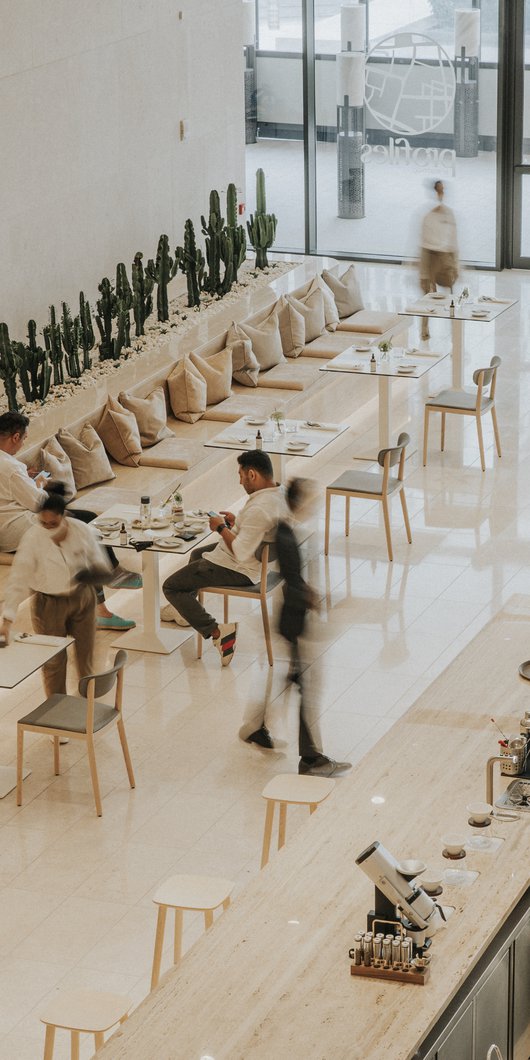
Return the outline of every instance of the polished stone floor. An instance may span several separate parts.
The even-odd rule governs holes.
[[[13,793],[0,802],[0,1055],[3,1060],[35,1060],[42,1055],[43,1029],[37,1016],[43,1001],[59,987],[90,987],[130,993],[136,1003],[148,992],[156,916],[151,896],[157,884],[175,871],[226,875],[236,880],[236,894],[259,869],[264,808],[259,793],[272,774],[296,770],[296,701],[286,686],[287,659],[283,644],[276,635],[273,674],[266,665],[259,611],[234,602],[233,613],[241,620],[238,647],[232,666],[223,671],[212,647],[196,662],[193,638],[167,658],[132,653],[126,674],[125,717],[138,788],[130,792],[115,732],[102,734],[97,747],[105,816],[95,818],[85,754],[72,743],[62,751],[64,774],[52,776],[52,749],[46,737],[28,741],[27,761],[33,772],[24,785],[24,806],[17,810]],[[351,534],[344,540],[341,504],[335,502],[329,559],[323,557],[323,503],[311,544],[310,579],[324,600],[309,639],[311,689],[320,705],[324,746],[329,755],[358,762],[514,592],[530,592],[530,514],[529,273],[472,273],[464,277],[473,292],[518,298],[518,304],[492,324],[467,324],[466,383],[474,368],[499,353],[498,413],[503,447],[502,461],[495,458],[490,424],[486,425],[487,471],[481,473],[474,424],[459,418],[448,422],[446,453],[437,452],[437,431],[432,429],[429,465],[424,470],[415,455],[407,463],[406,480],[414,543],[407,545],[398,504],[392,505],[395,563],[387,563],[380,505],[353,501]],[[352,465],[352,449],[372,443],[377,410],[375,396],[351,429],[311,463],[311,472],[322,487]],[[416,275],[407,268],[362,265],[359,270],[367,304],[387,307],[408,304],[416,292]],[[419,383],[403,379],[396,387],[395,423],[419,437],[425,396],[449,383],[451,362],[445,361]],[[13,692],[0,692],[0,762],[14,762],[16,719],[43,699],[39,678],[33,678]],[[239,742],[237,734],[244,715],[269,695],[269,728],[288,745],[268,756]],[[113,601],[117,610],[140,617],[140,594],[120,592]],[[432,322],[431,350],[449,348],[448,323]],[[185,946],[191,945],[203,929],[198,916],[186,921]],[[108,633],[98,641],[101,664],[114,654]],[[56,1058],[68,1057],[66,1034],[57,1034]],[[289,815],[288,832],[303,827],[303,813]],[[436,762],[435,747],[420,749],[451,775],[451,762]],[[300,457],[288,469],[308,473]],[[91,1056],[93,1045],[85,1040],[81,1056]],[[163,966],[170,966],[170,931]],[[412,325],[411,340],[418,342],[417,324]]]

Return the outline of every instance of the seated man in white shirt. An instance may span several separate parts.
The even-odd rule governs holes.
[[[237,623],[218,623],[197,600],[197,592],[209,586],[244,586],[256,583],[260,578],[261,564],[255,553],[262,543],[275,540],[278,521],[289,517],[283,488],[275,483],[270,457],[263,451],[255,450],[242,453],[238,456],[240,482],[248,495],[248,500],[237,516],[227,511],[211,516],[210,528],[220,534],[220,542],[193,551],[188,565],[170,576],[164,583],[163,590],[168,601],[183,618],[206,639],[212,638],[221,656],[222,666],[228,665],[233,658],[237,632]]]
[[[0,416],[0,552],[9,553],[16,551],[26,530],[35,524],[36,517],[47,497],[46,487],[47,477],[40,473],[33,477],[22,460],[16,458],[26,439],[30,419],[21,413],[9,412]],[[127,630],[135,627],[135,622],[112,613],[106,606],[102,586],[96,589],[97,597],[97,629]],[[110,561],[115,570],[115,579],[112,584],[114,588],[141,588],[142,582],[139,576],[121,569],[112,550],[108,550]],[[83,522],[89,522],[95,517],[95,513],[72,509],[67,514]]]

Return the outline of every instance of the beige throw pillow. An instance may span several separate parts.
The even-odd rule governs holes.
[[[109,395],[107,399],[107,405],[97,426],[97,431],[108,453],[119,463],[126,466],[138,466],[142,450],[139,430],[134,413],[126,409],[116,399]]]
[[[240,339],[233,342],[231,347],[232,351],[232,376],[235,381],[243,386],[256,387],[258,382],[259,370],[259,364],[252,350],[252,345],[249,339],[244,340]]]
[[[340,319],[364,309],[364,305],[355,269],[352,264],[340,278],[324,269],[321,276],[333,293]]]
[[[295,358],[302,353],[305,343],[305,332],[306,328],[304,316],[283,294],[275,305],[278,317],[283,352],[286,357]]]
[[[163,439],[171,436],[172,432],[167,426],[167,410],[164,389],[161,385],[145,398],[137,397],[126,392],[120,392],[118,399],[122,406],[133,414],[137,423],[142,447],[147,448],[153,446]]]
[[[307,296],[312,294],[315,289],[320,289],[323,295],[324,303],[325,326],[328,331],[335,331],[339,321],[339,317],[333,293],[329,286],[319,274],[303,286],[292,292],[292,297],[304,302]]]
[[[57,439],[53,437],[46,442],[40,453],[40,469],[50,473],[50,482],[63,484],[64,489],[64,499],[68,502],[74,499],[77,491],[71,462],[69,457]]]
[[[112,469],[103,444],[92,424],[86,423],[76,438],[68,429],[60,429],[57,435],[58,440],[63,449],[70,458],[76,486],[78,491],[85,487],[116,478]]]
[[[260,371],[267,370],[284,361],[278,317],[275,311],[272,311],[264,321],[252,324],[245,322],[238,324],[234,322],[229,330],[227,342],[230,346],[236,339],[250,339],[253,352],[260,366]]]
[[[295,298],[292,296],[287,296],[289,303],[303,316],[305,324],[305,343],[308,343],[320,336],[325,329],[325,324],[324,301],[322,292],[317,286],[313,291],[305,296],[303,301]]]
[[[231,393],[232,367],[232,349],[227,347],[206,359],[196,352],[190,352],[190,360],[203,377],[206,383],[207,393],[206,402],[208,406],[217,404],[229,397]]]
[[[171,408],[175,417],[189,423],[195,422],[206,412],[207,398],[207,387],[205,379],[187,355],[179,361],[167,380]]]

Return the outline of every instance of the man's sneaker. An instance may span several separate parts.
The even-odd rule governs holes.
[[[218,638],[213,638],[213,642],[220,654],[223,668],[231,663],[235,651],[238,623],[225,623],[218,626],[219,634]]]
[[[352,769],[352,764],[348,762],[338,762],[331,759],[324,755],[320,755],[310,761],[303,758],[300,759],[298,770],[299,774],[303,774],[315,776],[330,777],[339,776],[348,772]]]
[[[161,608],[160,615],[160,620],[164,622],[173,622],[179,626],[188,628],[191,626],[169,602],[163,607]]]
[[[274,742],[270,733],[266,726],[263,724],[260,728],[245,738],[244,737],[244,742],[248,744],[254,744],[265,750],[274,750],[275,748]]]

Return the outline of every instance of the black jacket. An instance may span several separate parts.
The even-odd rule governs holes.
[[[282,521],[278,523],[276,539],[277,558],[281,575],[284,580],[283,594],[284,600],[279,622],[279,631],[282,636],[291,643],[295,643],[304,630],[306,616],[312,596],[311,591],[301,573],[302,564],[299,546],[293,531],[288,523]]]

